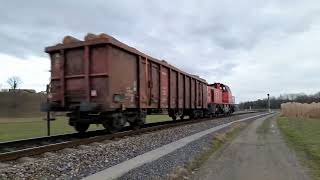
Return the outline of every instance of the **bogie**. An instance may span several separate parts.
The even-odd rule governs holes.
[[[91,124],[85,123],[75,123],[74,126],[75,130],[80,133],[83,133],[87,131],[90,125]]]

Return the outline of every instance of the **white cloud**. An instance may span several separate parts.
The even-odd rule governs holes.
[[[106,1],[100,0],[86,1],[68,0],[45,1],[31,0],[22,6],[20,1],[16,0],[6,1],[6,6],[0,6],[0,49],[1,57],[6,57],[0,59],[0,83],[4,82],[9,75],[18,75],[22,77],[26,88],[44,89],[48,79],[49,60],[43,51],[43,47],[58,43],[64,35],[71,35],[81,38],[88,32],[106,32],[148,54],[157,58],[166,60],[177,67],[190,73],[197,74],[211,82],[220,81],[230,85],[238,101],[251,100],[265,97],[267,93],[277,96],[281,93],[303,92],[312,93],[320,90],[320,86],[318,68],[320,64],[318,58],[320,54],[317,47],[319,43],[320,11],[320,3],[316,0],[303,1],[297,0],[274,0],[266,1],[256,0],[226,1],[210,0],[196,1],[180,0],[174,1],[164,0],[160,1],[138,0],[133,3],[129,0],[117,1]],[[3,59],[11,59],[10,63]]]
[[[319,75],[320,59],[319,61],[320,53],[318,49],[318,44],[320,41],[320,37],[317,35],[320,33],[320,29],[318,25],[314,25],[307,31],[302,32],[292,36],[288,36],[280,40],[274,39],[266,39],[260,43],[253,49],[249,51],[239,53],[233,60],[237,62],[237,66],[231,76],[222,77],[222,80],[228,84],[233,84],[233,91],[240,101],[249,100],[247,99],[253,100],[260,97],[264,98],[267,93],[277,96],[281,93],[297,93],[301,92],[310,93],[314,93],[320,91],[320,80]]]
[[[34,89],[38,91],[44,91],[46,88],[46,84],[48,84],[50,75],[49,71],[50,67],[49,59],[40,57],[32,56],[23,59],[12,56],[7,55],[0,53],[0,62],[1,66],[0,75],[0,83],[2,84],[2,88],[9,88],[6,82],[8,78],[12,76],[16,76],[20,77],[23,82],[20,88],[25,89]]]

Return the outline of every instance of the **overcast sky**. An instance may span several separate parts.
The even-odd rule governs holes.
[[[159,1],[143,0],[128,1],[114,0],[92,0],[88,1],[70,0],[39,1],[29,0],[25,3],[17,0],[1,1],[0,12],[0,83],[3,89],[7,87],[6,80],[9,76],[15,75],[21,77],[23,81],[22,88],[33,88],[39,91],[45,89],[45,85],[49,82],[49,58],[44,52],[44,47],[59,43],[65,35],[72,35],[82,40],[87,32],[99,33],[104,32],[158,59],[164,59],[170,63],[187,72],[199,75],[209,82],[220,82],[228,84],[236,97],[238,102],[263,98],[269,93],[274,96],[278,96],[282,93],[314,93],[320,90],[320,2],[316,0],[303,1],[299,0],[242,0],[238,1],[230,0],[192,0],[163,0]]]

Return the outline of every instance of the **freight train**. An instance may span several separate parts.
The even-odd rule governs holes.
[[[49,102],[47,109],[51,111],[66,111],[69,118],[69,124],[75,128],[77,132],[85,132],[88,128],[90,124],[101,124],[110,132],[115,132],[120,130],[128,123],[133,127],[138,127],[145,123],[147,114],[151,114],[167,112],[170,117],[174,120],[178,118],[182,119],[187,116],[192,119],[216,116],[220,114],[231,114],[235,111],[234,98],[229,87],[221,83],[208,84],[205,80],[197,76],[182,71],[163,60],[159,60],[149,56],[125,44],[106,34],[95,35],[88,33],[83,42],[70,36],[66,36],[62,43],[46,48],[44,52],[48,53],[51,59],[51,76]]]

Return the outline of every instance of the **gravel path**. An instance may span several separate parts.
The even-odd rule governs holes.
[[[132,180],[136,179],[137,180],[141,179],[145,180],[158,179],[167,179],[170,173],[177,167],[182,167],[189,162],[191,162],[200,153],[206,149],[210,148],[213,138],[216,133],[212,133],[201,138],[172,153],[169,154],[151,163],[146,164],[129,172],[120,178],[120,180]],[[218,131],[220,132],[224,130]]]
[[[89,146],[82,146],[77,149],[70,149],[59,151],[55,153],[48,153],[40,158],[21,163],[13,163],[8,167],[0,169],[0,179],[79,179],[107,168],[124,161],[159,147],[203,130],[228,122],[238,119],[256,115],[256,113],[252,114],[246,114],[204,122],[196,124],[187,125],[136,136],[118,140],[119,141],[110,141],[102,143],[96,143]],[[163,172],[159,172],[159,174],[163,174]]]
[[[264,119],[257,120],[250,124],[246,130],[242,131],[240,135],[235,139],[221,152],[213,155],[200,169],[191,179],[208,180],[214,179],[235,180],[233,179],[244,180],[258,179],[265,180],[281,180],[285,179],[296,180],[306,180],[310,178],[303,168],[298,162],[294,152],[287,147],[277,127],[275,118],[272,118],[263,123]]]

